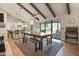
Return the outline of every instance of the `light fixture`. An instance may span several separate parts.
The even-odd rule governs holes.
[[[24,26],[21,24],[23,24],[21,14],[21,9],[20,7],[16,13],[17,19],[16,25],[15,23],[16,27],[20,26]]]
[[[33,25],[33,20],[31,20],[31,25]]]
[[[39,15],[40,14],[36,11],[35,10],[34,17],[38,17]]]
[[[21,9],[20,7],[16,13],[17,19],[20,20],[16,22],[22,21],[21,20],[22,18],[21,15]]]
[[[74,24],[75,23],[75,19],[72,15],[68,15],[68,24]]]

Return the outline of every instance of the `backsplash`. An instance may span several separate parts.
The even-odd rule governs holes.
[[[0,22],[0,28],[4,28],[5,26],[4,22]]]
[[[0,28],[0,36],[5,36],[6,34],[6,29],[4,28]]]

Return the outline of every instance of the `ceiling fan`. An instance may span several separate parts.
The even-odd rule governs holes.
[[[33,18],[34,17],[38,17],[40,14],[39,13],[35,11]]]

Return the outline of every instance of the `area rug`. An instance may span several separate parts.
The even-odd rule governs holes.
[[[43,46],[43,51],[42,53],[39,49],[36,53],[34,49],[34,44],[30,42],[26,43],[27,42],[23,43],[22,44],[22,40],[15,40],[16,45],[18,46],[23,53],[27,56],[55,56],[61,48],[63,45],[63,43],[59,42],[54,42],[53,40],[52,45],[50,43],[48,46],[46,41],[42,42],[44,43]]]
[[[53,43],[52,46],[48,49],[49,51],[49,55],[51,56],[55,56],[61,48],[63,45],[63,43],[55,42],[51,42]]]

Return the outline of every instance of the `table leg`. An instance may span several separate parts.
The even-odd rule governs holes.
[[[52,43],[52,35],[51,37],[51,45]]]
[[[24,33],[23,40],[23,44],[25,41],[25,35]]]
[[[8,30],[7,36],[9,39],[9,34],[10,34]]]
[[[25,40],[23,36],[23,44]]]
[[[41,44],[40,42],[41,51],[43,51],[43,38],[41,38]]]
[[[35,43],[35,53],[37,50],[37,43]]]
[[[39,48],[40,50],[40,45],[41,43],[39,41]]]
[[[11,39],[15,39],[13,37],[13,32],[11,32]]]

